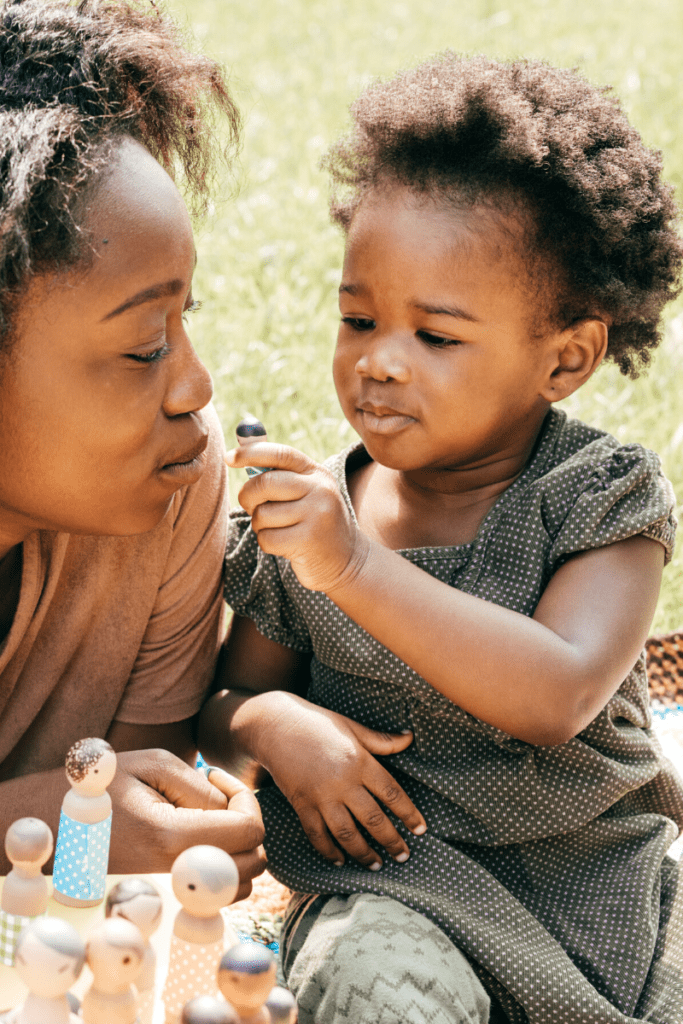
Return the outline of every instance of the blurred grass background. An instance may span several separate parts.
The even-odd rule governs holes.
[[[238,191],[230,196],[228,181],[209,216],[197,230],[199,257],[195,294],[205,305],[193,317],[191,328],[196,347],[214,375],[216,404],[231,446],[237,421],[249,410],[264,420],[272,439],[296,445],[320,460],[345,445],[355,436],[339,411],[329,371],[338,317],[336,298],[342,255],[342,237],[327,219],[327,181],[317,165],[324,150],[348,124],[347,107],[366,83],[448,47],[464,53],[482,52],[500,58],[523,56],[545,59],[560,66],[577,66],[596,84],[612,85],[647,144],[663,151],[665,172],[683,202],[683,134],[678,129],[683,80],[680,41],[683,36],[683,0],[623,0],[618,4],[600,4],[592,0],[323,0],[170,0],[170,8],[204,48],[230,68],[233,93],[245,117],[244,143],[236,173]],[[668,308],[666,338],[648,375],[632,383],[607,365],[566,404],[568,412],[612,433],[623,441],[637,441],[659,452],[666,472],[683,502],[683,380],[678,370],[683,357],[683,301]],[[682,624],[683,543],[665,578],[653,631],[672,629]],[[234,473],[230,488],[235,502],[242,475]]]

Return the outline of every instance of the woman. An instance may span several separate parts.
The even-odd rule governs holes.
[[[187,52],[155,4],[4,0],[0,9],[0,819],[7,824],[28,812],[55,827],[65,789],[64,755],[75,740],[90,735],[105,737],[120,754],[118,774],[110,790],[114,805],[110,868],[118,872],[167,870],[180,850],[202,842],[220,846],[236,857],[245,896],[262,867],[260,814],[251,792],[231,777],[215,773],[225,793],[192,770],[196,752],[191,723],[202,702],[221,639],[221,567],[225,541],[225,479],[220,428],[210,406],[212,383],[186,336],[185,317],[193,309],[192,276],[196,259],[189,216],[171,175],[179,167],[198,206],[205,200],[215,141],[206,114],[215,107],[227,118],[230,142],[235,142],[240,121],[217,64]]]

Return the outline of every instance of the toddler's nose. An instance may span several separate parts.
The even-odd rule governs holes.
[[[355,369],[359,375],[381,381],[393,380],[404,383],[410,378],[410,369],[407,354],[401,339],[395,336],[376,336],[365,346],[362,354],[357,361]]]

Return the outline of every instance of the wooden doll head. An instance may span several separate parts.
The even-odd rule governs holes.
[[[52,832],[48,825],[39,819],[31,817],[17,819],[8,829],[5,838],[5,851],[8,859],[13,865],[26,869],[40,869],[48,860],[53,850],[54,842]]]
[[[241,1017],[251,1017],[264,1004],[275,983],[276,969],[275,957],[267,947],[257,943],[239,943],[227,951],[220,960],[218,971],[218,987],[224,997],[236,1010]]]
[[[266,1001],[266,1007],[270,1015],[271,1024],[294,1024],[296,1013],[296,1001],[292,993],[287,989],[280,986],[275,986],[272,990]]]
[[[32,922],[22,930],[17,943],[14,969],[33,995],[48,999],[62,998],[80,975],[85,959],[85,945],[78,933],[72,926],[63,920],[51,917],[41,917]]]
[[[187,1003],[182,1011],[181,1024],[239,1024],[239,1019],[236,1012],[230,1005],[211,996],[200,996]]]
[[[226,852],[216,847],[204,845],[187,848],[176,859],[171,870],[173,892],[187,913],[194,917],[205,918],[213,917],[232,902],[237,892],[239,881],[239,875],[234,861]]]
[[[107,919],[117,917],[129,921],[139,929],[144,938],[147,942],[160,924],[162,913],[162,899],[157,889],[148,881],[137,878],[129,878],[117,883],[108,894],[105,911]]]
[[[75,743],[68,751],[65,764],[67,777],[71,786],[83,796],[100,796],[113,780],[116,770],[116,754],[108,742],[99,738],[86,738]]]
[[[135,925],[119,917],[106,918],[91,934],[86,947],[87,961],[93,975],[95,987],[101,991],[124,991],[134,980],[140,971],[145,949],[144,939]]]

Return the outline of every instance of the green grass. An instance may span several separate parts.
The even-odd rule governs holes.
[[[224,196],[198,232],[199,261],[196,294],[205,303],[192,322],[194,343],[214,375],[217,406],[230,444],[236,422],[248,410],[264,419],[272,438],[297,445],[319,459],[337,450],[354,436],[339,411],[329,368],[337,324],[336,291],[342,254],[342,239],[327,219],[325,177],[317,167],[322,152],[348,124],[347,108],[364,84],[447,47],[501,57],[540,57],[562,66],[579,66],[593,82],[613,85],[646,142],[664,151],[665,173],[683,196],[683,134],[678,130],[682,75],[678,41],[683,37],[683,6],[679,0],[624,0],[611,6],[590,0],[464,0],[445,4],[443,0],[278,0],[171,0],[171,8],[207,50],[231,68],[233,90],[246,120],[238,196]],[[670,330],[649,374],[633,383],[606,366],[567,404],[570,412],[626,440],[638,441],[658,451],[679,496],[683,497],[683,399],[677,371],[683,356],[683,317]],[[667,570],[653,631],[673,628],[683,623],[681,604],[682,551]],[[670,322],[683,307],[679,302],[667,315]],[[235,498],[241,475],[233,476],[232,491]]]

